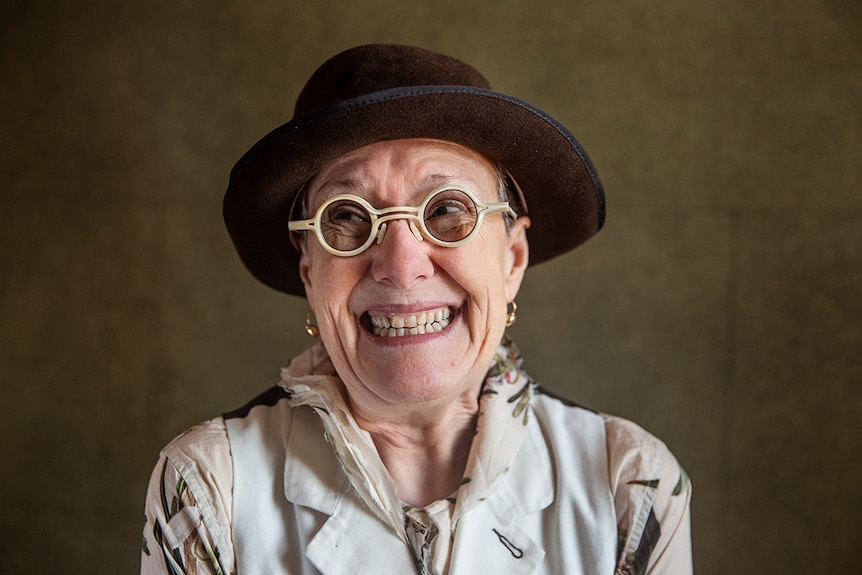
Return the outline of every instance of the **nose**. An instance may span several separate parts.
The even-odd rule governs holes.
[[[411,287],[421,280],[432,276],[434,272],[434,266],[431,260],[429,250],[434,248],[434,243],[427,241],[421,241],[422,235],[417,236],[418,230],[412,227],[416,224],[407,219],[398,219],[387,222],[386,228],[378,245],[372,246],[372,275],[377,282],[387,282],[399,289],[406,289]]]

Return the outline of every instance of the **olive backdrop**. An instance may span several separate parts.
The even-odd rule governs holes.
[[[0,573],[129,573],[138,570],[144,488],[160,447],[191,424],[237,406],[277,380],[279,366],[310,343],[303,331],[306,304],[259,285],[242,269],[222,225],[220,206],[230,166],[259,136],[289,118],[296,93],[313,68],[335,52],[361,42],[412,42],[466,59],[485,72],[497,89],[525,98],[563,120],[588,148],[606,184],[609,211],[606,229],[584,248],[531,270],[518,301],[520,319],[512,331],[526,355],[528,369],[547,386],[590,407],[632,418],[667,441],[694,479],[693,530],[696,570],[701,574],[856,572],[862,541],[857,521],[862,504],[862,62],[862,5],[856,0],[630,0],[618,2],[569,0],[429,1],[381,0],[142,0],[137,2],[5,0],[0,5],[0,520]]]

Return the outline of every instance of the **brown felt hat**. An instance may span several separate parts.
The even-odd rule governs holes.
[[[603,225],[605,210],[604,194],[598,174],[583,148],[569,131],[549,115],[523,101],[491,90],[490,84],[480,72],[456,59],[413,46],[378,44],[355,47],[336,55],[315,70],[297,99],[293,118],[261,139],[233,167],[223,206],[226,225],[241,259],[256,278],[276,290],[305,297],[298,267],[299,255],[291,243],[287,226],[293,201],[300,188],[326,164],[345,153],[378,141],[411,138],[430,138],[454,142],[472,148],[499,162],[520,186],[532,224],[528,232],[531,266],[569,251],[593,236]]]

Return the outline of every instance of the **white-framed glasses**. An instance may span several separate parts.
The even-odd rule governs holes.
[[[396,206],[377,210],[366,199],[350,194],[342,194],[334,196],[321,205],[311,219],[289,221],[288,228],[291,232],[313,231],[324,249],[336,256],[347,257],[358,254],[369,248],[375,242],[382,242],[389,221],[406,218],[414,235],[421,242],[424,236],[437,245],[448,247],[456,247],[466,244],[478,233],[485,215],[496,212],[508,212],[513,218],[517,216],[507,201],[487,204],[479,200],[469,189],[447,185],[434,190],[417,206]]]

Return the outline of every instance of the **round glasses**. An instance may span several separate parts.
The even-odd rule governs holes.
[[[347,257],[359,254],[371,246],[373,242],[382,243],[389,220],[407,219],[412,232],[419,242],[425,237],[437,245],[449,247],[458,247],[470,241],[479,231],[485,214],[497,212],[508,212],[513,217],[517,217],[507,202],[485,204],[467,189],[448,185],[432,190],[419,206],[396,206],[378,210],[363,198],[350,194],[342,194],[332,197],[319,207],[313,218],[289,221],[288,230],[296,232],[313,230],[324,249],[336,256]]]

